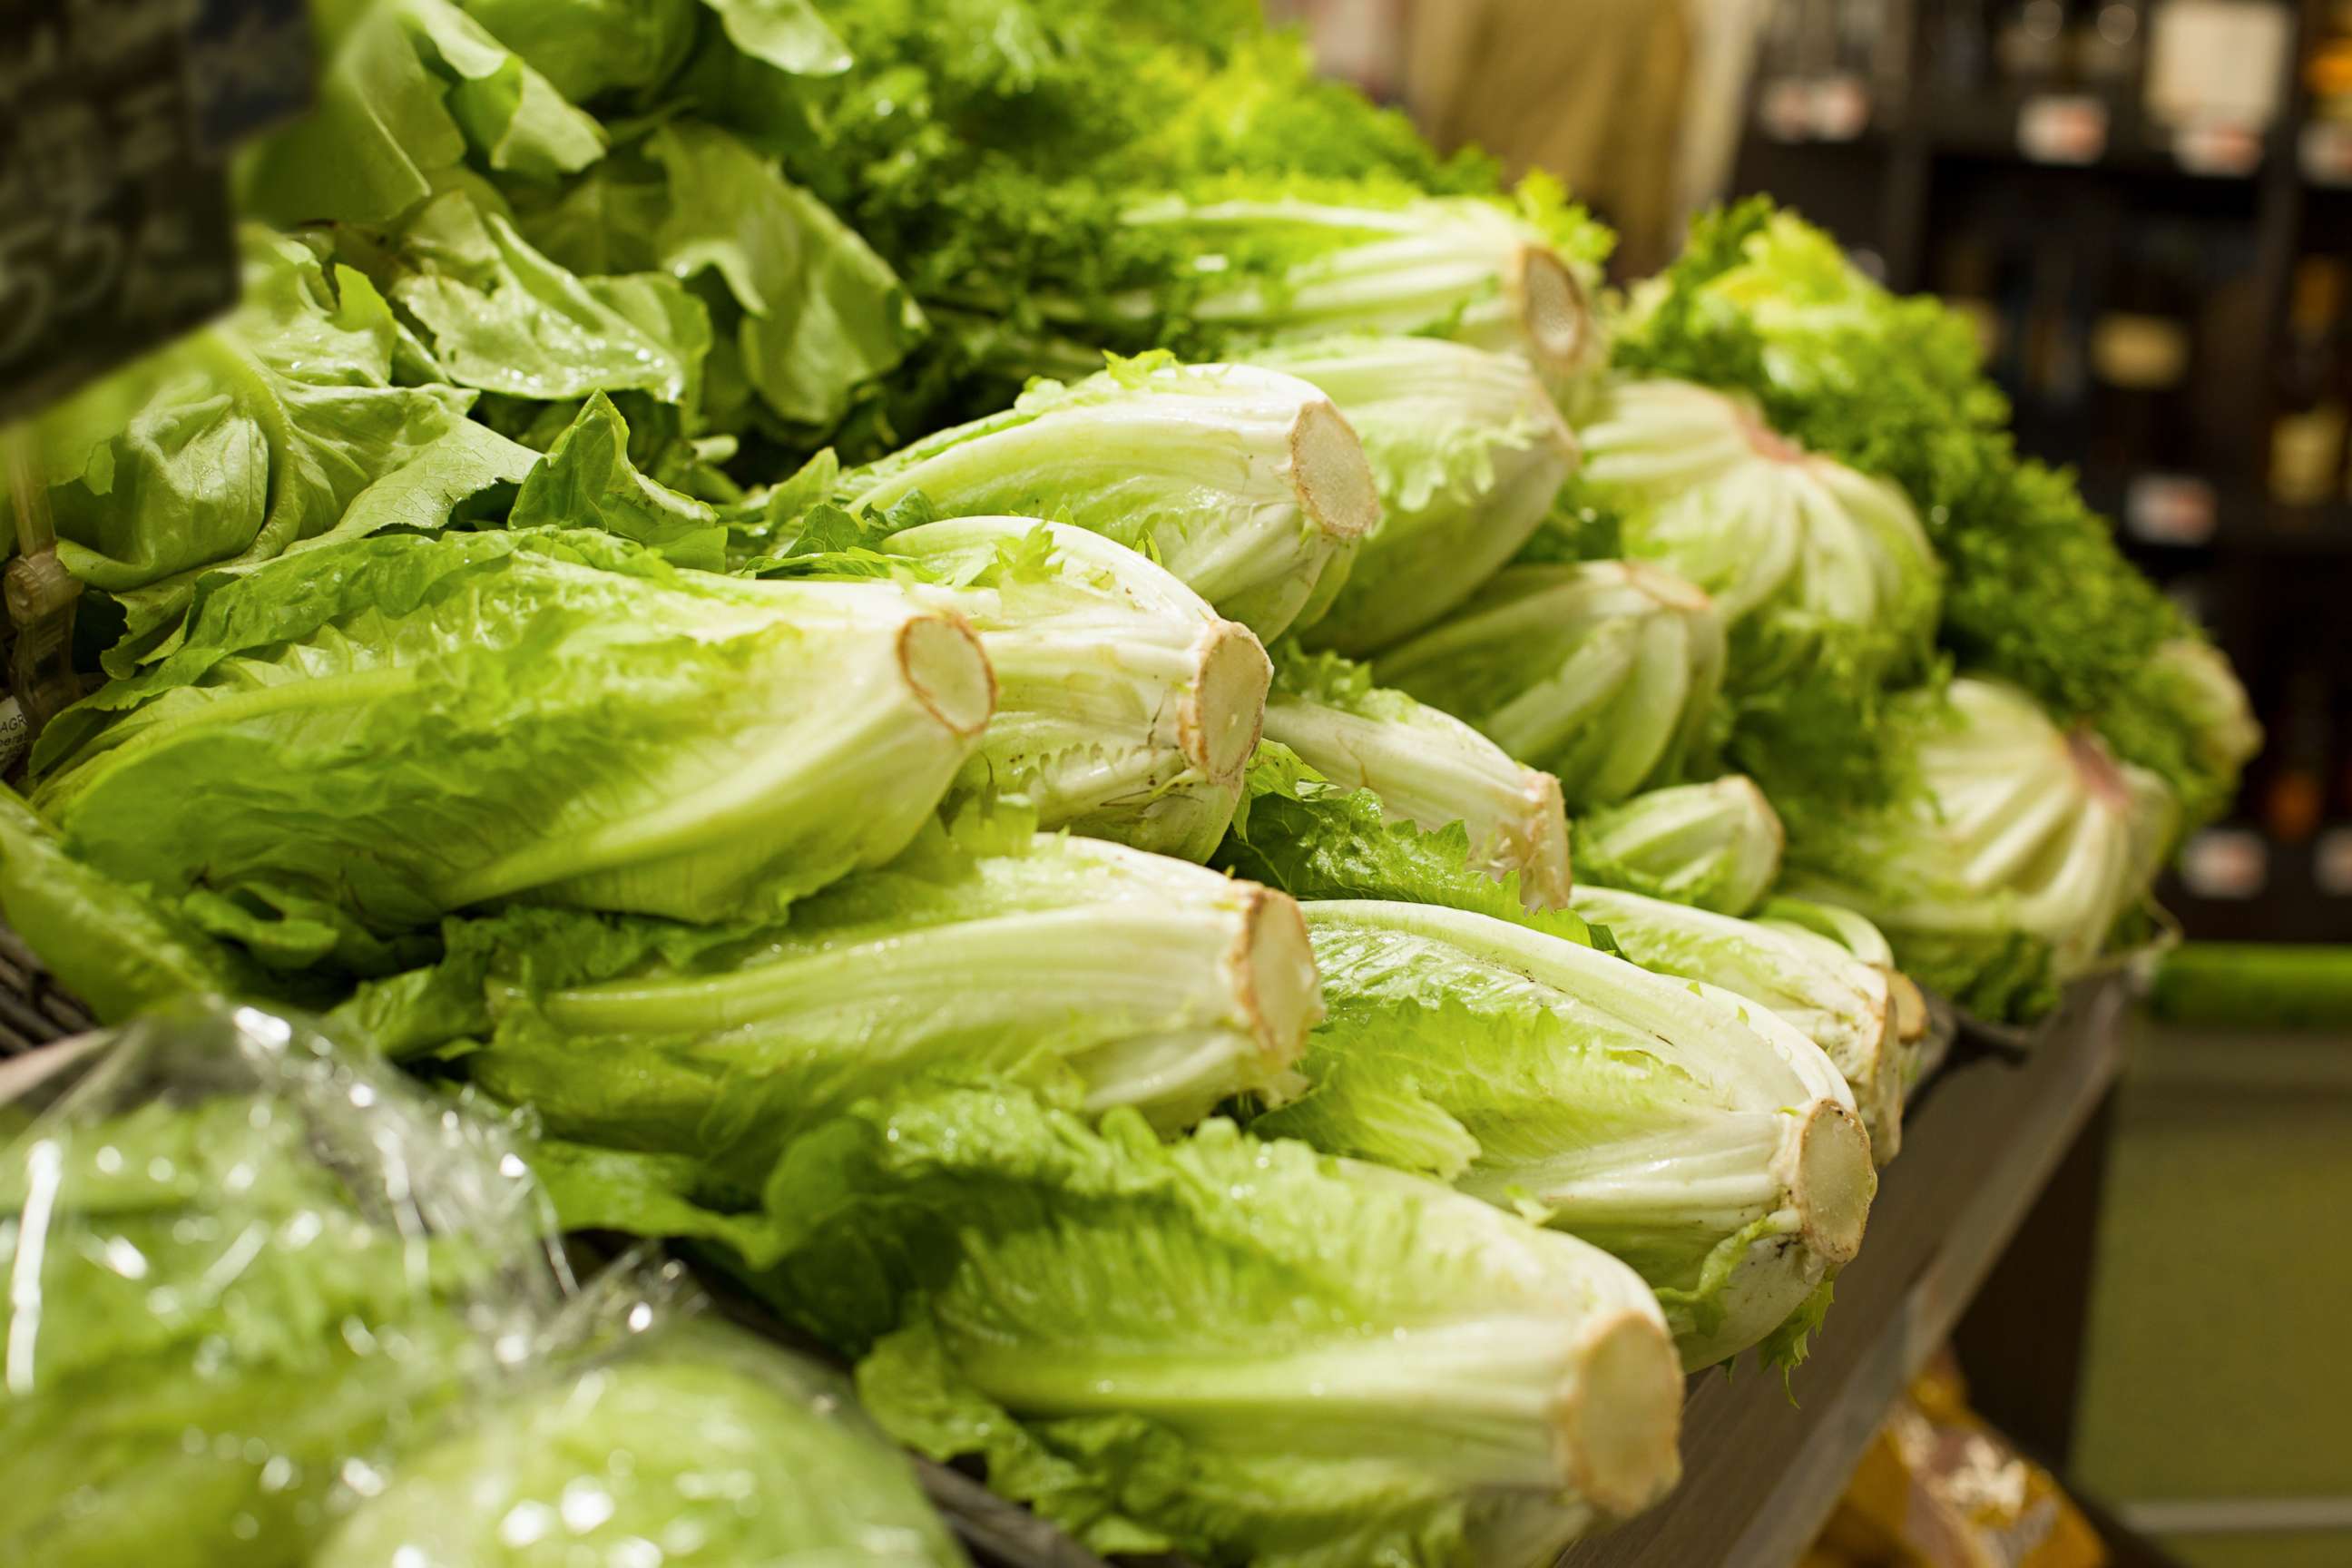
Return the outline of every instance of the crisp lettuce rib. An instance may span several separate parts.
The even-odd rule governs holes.
[[[1434,833],[1458,822],[1468,837],[1471,863],[1497,879],[1514,878],[1520,895],[1531,907],[1556,908],[1565,903],[1571,883],[1569,829],[1558,781],[1550,773],[1522,765],[1471,727],[1402,693],[1373,686],[1366,671],[1331,655],[1309,657],[1290,649],[1281,653],[1275,694],[1266,706],[1265,733],[1335,785],[1372,790],[1391,816]]]
[[[381,1047],[403,1057],[446,1047],[462,1055],[474,1080],[504,1099],[530,1105],[549,1128],[566,1137],[698,1154],[715,1169],[759,1171],[798,1130],[856,1101],[927,1077],[1010,1076],[1067,1085],[1090,1110],[1138,1106],[1163,1127],[1185,1126],[1235,1093],[1286,1098],[1307,1032],[1321,1008],[1298,907],[1284,895],[1181,862],[1096,841],[977,823],[951,837],[933,833],[890,868],[852,877],[799,903],[782,921],[700,929],[537,910],[449,928],[443,964],[364,990],[345,1015]]]
[[[1453,616],[1381,655],[1374,677],[1469,723],[1519,760],[1557,774],[1571,808],[1607,803],[1675,779],[1707,744],[1727,658],[1723,621],[1705,593],[1660,568],[1630,561],[1508,567],[1470,598]]]
[[[1811,932],[1774,927],[1634,893],[1587,884],[1577,889],[1570,908],[1590,924],[1605,927],[1619,951],[1646,970],[1708,984],[1762,1005],[1818,1045],[1849,1085],[1877,1163],[1885,1164],[1899,1148],[1904,1089],[1897,1010],[1888,973],[1863,961],[1832,940]]]
[[[796,1142],[768,1184],[766,1214],[735,1226],[753,1252],[735,1263],[779,1311],[856,1355],[861,1398],[892,1435],[937,1458],[979,1457],[994,1489],[1032,1503],[1100,1552],[1181,1550],[1202,1560],[1325,1568],[1366,1562],[1521,1568],[1545,1561],[1598,1519],[1643,1508],[1672,1484],[1681,1381],[1657,1306],[1637,1277],[1606,1254],[1412,1176],[1323,1159],[1297,1143],[1259,1142],[1219,1120],[1166,1144],[1132,1111],[1113,1111],[1097,1129],[1015,1090],[998,1087],[870,1101]],[[676,1225],[680,1209],[659,1164],[604,1162],[594,1184],[555,1194],[575,1224]]]
[[[1779,1329],[1858,1247],[1875,1179],[1851,1089],[1820,1048],[1762,1006],[1711,986],[1666,979],[1588,946],[1491,917],[1427,904],[1342,900],[1306,905],[1329,1015],[1312,1037],[1304,1069],[1315,1087],[1297,1102],[1256,1121],[1255,1130],[1440,1177],[1492,1204],[1519,1207],[1622,1257],[1657,1289],[1686,1367],[1728,1359]]]
[[[854,509],[877,514],[919,491],[942,515],[1047,516],[1094,531],[1150,556],[1225,615],[1269,641],[1297,620],[1310,620],[1339,589],[1360,539],[1379,515],[1379,497],[1357,437],[1328,397],[1297,378],[1244,366],[1134,363],[1067,385],[1046,384],[1031,389],[1011,411],[943,432],[843,478]]]
[[[1311,382],[1330,396],[1359,435],[1378,483],[1381,510],[1334,603],[1301,636],[1309,646],[1360,656],[1394,642],[1443,616],[1511,559],[1540,524],[1577,459],[1577,446],[1546,389],[1522,360],[1428,337],[1368,337],[1349,335],[1252,353],[1251,361]]]
[[[412,936],[447,911],[503,896],[696,918],[725,916],[754,894],[770,907],[895,854],[916,834],[983,730],[993,702],[987,662],[969,628],[888,584],[757,583],[681,571],[601,534],[514,531],[367,539],[304,552],[222,586],[197,604],[184,645],[137,679],[115,682],[58,719],[41,737],[34,805],[57,821],[68,850],[121,880],[147,883],[203,930],[243,942],[268,965],[382,972],[413,950]]]
[[[1044,829],[1062,828],[1188,859],[1205,859],[1229,825],[1260,730],[1270,671],[1265,650],[1244,626],[1219,617],[1200,596],[1141,554],[1078,528],[1019,518],[967,518],[899,531],[880,547],[890,555],[910,560],[952,585],[920,596],[961,616],[976,630],[997,680],[998,707],[980,747],[959,775],[958,794],[1025,795]]]
[[[1745,915],[1761,900],[1779,874],[1785,833],[1764,792],[1745,776],[1733,774],[1701,784],[1662,787],[1576,817],[1572,826],[1576,866],[1584,882],[1633,891],[1729,915]]]

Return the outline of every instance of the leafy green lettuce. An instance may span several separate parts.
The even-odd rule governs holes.
[[[1764,897],[1779,875],[1785,832],[1770,803],[1751,780],[1733,773],[1702,784],[1664,786],[1580,816],[1572,823],[1574,862],[1579,879],[1588,884],[1617,888],[1728,915],[1747,915]]]
[[[195,605],[184,642],[141,676],[110,684],[55,721],[36,747],[34,805],[57,823],[68,851],[110,876],[147,886],[183,918],[276,967],[377,973],[425,955],[428,931],[443,912],[504,896],[709,919],[754,895],[766,910],[899,850],[925,820],[984,725],[992,700],[985,660],[968,630],[885,584],[756,583],[677,570],[648,551],[598,532],[540,531],[365,538],[297,554],[215,588]]]

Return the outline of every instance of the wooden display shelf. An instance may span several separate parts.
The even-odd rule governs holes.
[[[1683,1415],[1684,1479],[1674,1496],[1648,1513],[1568,1552],[1559,1568],[1790,1568],[1819,1531],[1893,1402],[1945,1341],[2116,1074],[2125,985],[2112,980],[2077,989],[2025,1051],[1965,1028],[1949,1063],[1906,1121],[1902,1153],[1882,1174],[1861,1255],[1839,1276],[1834,1307],[1790,1385],[1748,1363],[1729,1378],[1719,1369],[1693,1375]]]

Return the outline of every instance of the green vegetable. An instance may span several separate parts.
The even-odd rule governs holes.
[[[1756,691],[1797,679],[1845,679],[1866,686],[1923,668],[1936,620],[1939,569],[1917,519],[1899,489],[1791,445],[1767,426],[1753,404],[1684,382],[1634,380],[1609,387],[1593,419],[1579,430],[1587,452],[1579,487],[1597,504],[1614,510],[1628,555],[1658,562],[1709,593],[1733,634],[1733,685]]]
[[[1429,338],[1348,336],[1253,353],[1251,362],[1304,379],[1328,394],[1359,435],[1377,481],[1381,510],[1334,603],[1302,636],[1310,646],[1363,655],[1438,620],[1509,561],[1542,521],[1576,460],[1577,446],[1545,388],[1521,360]]]
[[[2225,1028],[2238,1035],[2257,1027],[2338,1031],[2352,1023],[2352,953],[2341,945],[2295,945],[2190,942],[2166,952],[2157,966],[2148,1001],[2154,1015],[2175,1024]]]
[[[1033,386],[1012,410],[937,435],[843,479],[855,510],[877,514],[919,492],[942,516],[1000,515],[1048,517],[1095,531],[1152,558],[1225,615],[1269,641],[1296,620],[1311,619],[1339,589],[1360,540],[1380,513],[1373,481],[1354,433],[1326,396],[1297,378],[1239,365],[1178,366],[1156,362],[1124,363],[1074,385]]]
[[[802,1363],[745,1333],[709,1321],[690,1321],[635,1337],[616,1353],[583,1366],[562,1365],[521,1393],[467,1413],[456,1431],[402,1456],[383,1488],[361,1504],[310,1559],[310,1568],[558,1568],[584,1560],[618,1564],[656,1551],[659,1563],[688,1568],[824,1562],[886,1568],[955,1568],[965,1560],[908,1474],[904,1459],[848,1411],[845,1381]]]
[[[1703,784],[1664,786],[1580,816],[1572,824],[1577,875],[1587,884],[1621,889],[1727,915],[1745,915],[1758,904],[1779,875],[1784,831],[1770,804],[1751,780],[1735,773]]]
[[[1764,1005],[1819,1047],[1848,1085],[1877,1164],[1886,1164],[1899,1149],[1904,1086],[1894,999],[1888,973],[1859,958],[1828,937],[1764,924],[1588,883],[1577,889],[1570,907],[1590,924],[1605,928],[1623,956],[1654,973],[1704,983]]]
[[[955,584],[930,601],[962,616],[976,631],[997,679],[998,708],[980,747],[959,775],[959,792],[1024,795],[1040,824],[1193,860],[1204,859],[1224,832],[1242,792],[1244,773],[1259,731],[1270,671],[1265,650],[1244,626],[1220,618],[1199,595],[1139,553],[1077,528],[1018,518],[977,518],[932,523],[893,533],[881,546]]]
[[[887,584],[756,583],[681,571],[623,541],[577,531],[373,537],[304,552],[219,587],[197,603],[184,644],[142,676],[105,687],[49,726],[35,752],[35,805],[57,823],[68,851],[105,873],[140,884],[208,934],[240,942],[268,966],[379,973],[421,955],[417,935],[444,912],[503,896],[701,919],[726,915],[757,889],[761,913],[902,848],[927,816],[984,727],[992,701],[986,663],[969,630]]]
[[[1584,810],[1678,779],[1707,748],[1727,656],[1722,621],[1706,594],[1657,567],[1629,562],[1596,562],[1575,565],[1526,565],[1508,568],[1484,586],[1454,616],[1389,651],[1375,664],[1374,677],[1471,724],[1522,762],[1557,774],[1570,806]]]
[[[766,1238],[736,1265],[780,1311],[860,1358],[856,1383],[866,1407],[893,1436],[934,1457],[979,1457],[995,1489],[1028,1502],[1103,1553],[1181,1550],[1198,1560],[1278,1564],[1542,1563],[1602,1513],[1632,1512],[1671,1485],[1681,1384],[1655,1304],[1633,1273],[1595,1249],[1409,1176],[1324,1160],[1295,1143],[1259,1142],[1221,1120],[1165,1145],[1133,1111],[1112,1111],[1099,1129],[1013,1090],[987,1088],[870,1102],[795,1142],[768,1185],[767,1215],[738,1230]],[[681,1206],[660,1163],[604,1162],[594,1184],[554,1189],[569,1221],[628,1228],[674,1221]]]
[[[1884,931],[1902,969],[1986,1018],[2030,1019],[2054,1005],[2057,987],[2095,965],[2120,921],[2144,899],[2177,823],[2177,807],[2162,781],[2144,769],[2117,763],[2094,734],[2060,730],[2023,692],[2002,683],[1970,677],[1953,680],[1946,700],[1930,692],[1908,694],[1893,715],[1895,732],[1924,783],[1924,798],[1864,815],[1781,798],[1790,834],[1786,883],[1792,894],[1859,910]]]
[[[890,868],[850,877],[796,904],[785,921],[698,928],[536,910],[449,926],[442,965],[367,988],[345,1013],[358,1031],[397,1056],[454,1045],[475,1081],[568,1138],[697,1154],[713,1170],[761,1173],[796,1131],[867,1095],[886,1095],[923,1078],[1020,1077],[1070,1085],[1090,1110],[1138,1106],[1163,1127],[1183,1127],[1237,1092],[1282,1097],[1320,1002],[1297,909],[1287,897],[1170,858],[982,820],[927,837]]]
[[[1615,363],[1627,370],[1742,390],[1758,398],[1770,425],[1805,447],[1898,484],[1909,496],[1947,569],[1940,640],[1962,667],[2018,685],[2066,723],[2092,718],[2126,761],[2161,770],[2192,825],[2228,804],[2236,773],[2182,740],[2201,722],[2179,708],[2179,690],[2146,674],[2162,645],[2194,634],[2161,593],[2121,555],[2109,523],[2085,507],[2070,475],[2017,458],[2003,398],[1980,372],[1976,333],[1965,320],[1932,298],[1896,299],[1855,269],[1827,236],[1759,198],[1700,220],[1679,260],[1635,297],[1612,343]]]
[[[1459,823],[1469,849],[1469,863],[1497,879],[1515,877],[1518,892],[1531,907],[1555,908],[1564,904],[1570,888],[1570,839],[1559,784],[1550,774],[1521,765],[1472,728],[1403,694],[1373,686],[1366,670],[1331,655],[1307,656],[1286,649],[1278,666],[1276,691],[1265,708],[1265,737],[1289,749],[1319,775],[1347,789],[1370,789],[1391,816],[1433,833]]]
[[[209,1568],[227,1559],[257,1568],[299,1568],[344,1479],[379,1463],[404,1430],[496,1373],[501,1338],[525,1339],[553,1278],[501,1269],[538,1236],[539,1215],[504,1148],[478,1123],[442,1114],[393,1075],[352,1066],[277,1019],[245,1009],[213,1019],[149,1021],[40,1090],[50,1105],[0,1152],[0,1259],[13,1284],[1,1315],[0,1423],[12,1484],[0,1498],[0,1557],[51,1568]]]
[[[377,289],[351,268],[327,266],[306,246],[248,227],[243,235],[242,302],[224,320],[87,388],[41,416],[37,429],[61,562],[77,578],[119,603],[126,624],[109,667],[126,674],[175,628],[205,572],[266,562],[334,528],[362,494],[481,444],[505,445],[465,417],[475,395],[447,383],[421,357]],[[529,465],[527,452],[494,464],[496,479],[510,485]]]
[[[1306,905],[1329,1015],[1312,1037],[1304,1068],[1315,1087],[1297,1102],[1253,1123],[1255,1130],[1438,1177],[1496,1205],[1512,1206],[1617,1254],[1656,1289],[1686,1368],[1732,1358],[1779,1328],[1858,1247],[1874,1184],[1869,1147],[1845,1082],[1816,1046],[1759,1005],[1706,985],[1666,980],[1595,949],[1489,917],[1420,904],[1339,901]]]
[[[1821,937],[1886,976],[1902,1093],[1907,1099],[1930,1070],[1941,1062],[1945,1044],[1937,1041],[1927,1000],[1917,984],[1896,967],[1892,949],[1885,935],[1863,915],[1838,906],[1776,894],[1753,914],[1757,923],[1780,930]]]

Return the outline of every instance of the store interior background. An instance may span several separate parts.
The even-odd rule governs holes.
[[[1635,276],[1669,259],[1688,215],[1724,196],[1767,192],[1832,230],[1860,263],[1900,290],[1934,290],[1972,316],[2028,453],[2073,467],[2129,553],[2208,626],[2244,679],[2268,737],[2229,819],[2193,840],[2162,894],[2189,940],[2352,943],[2352,3],[2302,0],[1268,0],[1275,16],[1307,26],[1324,68],[1408,110],[1442,145],[1479,144],[1514,168],[1549,167],[1622,229],[1622,269]],[[2029,1436],[2073,1483],[2190,1568],[2342,1568],[2352,1563],[2352,1037],[2140,1022],[2125,1082],[2103,1113],[2088,1316],[2078,1363],[2048,1374],[2074,1389]]]

